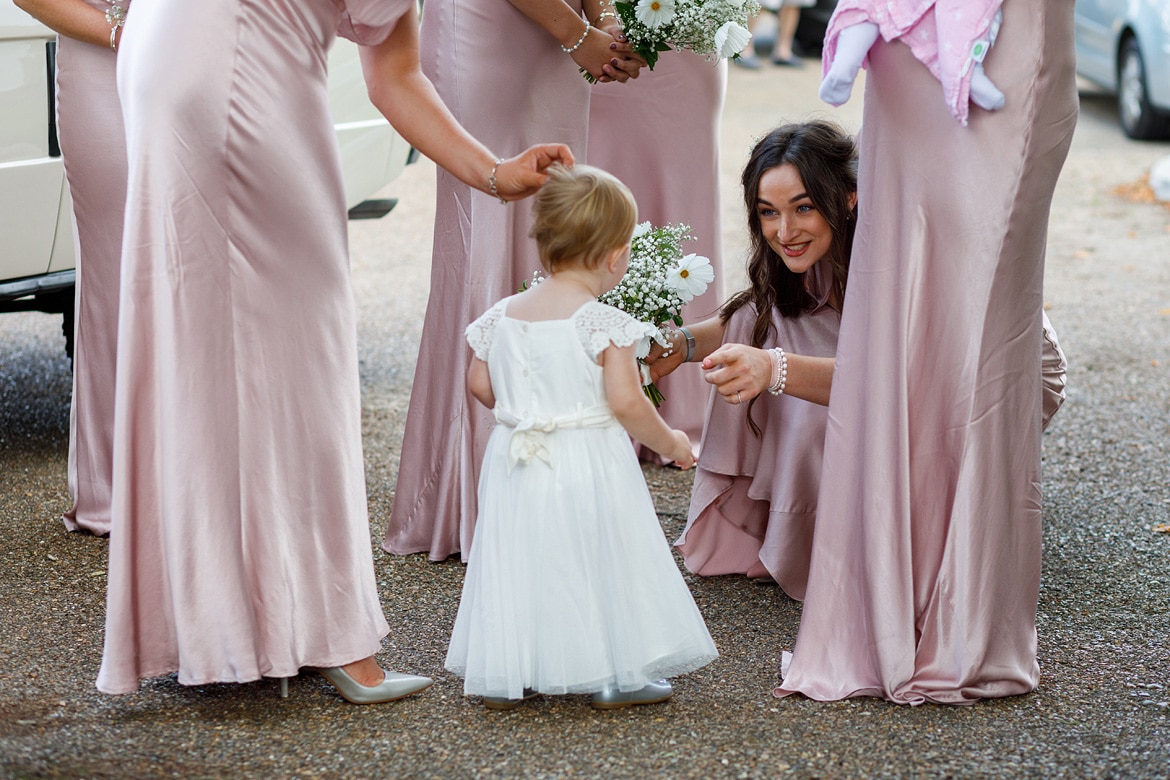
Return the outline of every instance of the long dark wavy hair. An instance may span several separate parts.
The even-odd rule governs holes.
[[[814,309],[817,301],[807,288],[804,274],[793,273],[765,240],[757,207],[760,180],[770,170],[789,162],[795,167],[813,205],[830,225],[833,237],[828,255],[834,298],[841,303],[844,299],[857,212],[849,200],[857,190],[857,150],[854,138],[832,122],[815,120],[782,125],[771,131],[753,148],[742,174],[742,181],[751,245],[748,273],[750,287],[736,294],[720,309],[720,318],[725,324],[735,312],[747,304],[753,304],[757,315],[752,337],[752,346],[763,347],[773,329],[771,312],[775,308],[783,317],[797,317]]]
[[[851,197],[857,190],[857,150],[855,140],[835,124],[820,120],[787,124],[770,131],[753,149],[741,175],[751,244],[748,272],[750,287],[734,295],[720,310],[721,321],[726,324],[734,313],[745,305],[753,304],[756,314],[751,345],[762,349],[773,331],[772,310],[777,309],[783,317],[794,318],[813,311],[818,301],[808,290],[805,275],[792,272],[764,238],[757,206],[760,180],[770,170],[787,163],[794,165],[814,207],[819,211],[831,228],[832,238],[827,259],[831,273],[831,285],[835,300],[843,304],[857,214],[856,206],[850,206]],[[761,436],[761,430],[752,417],[752,409],[758,397],[749,402],[747,412],[748,424],[754,435]]]

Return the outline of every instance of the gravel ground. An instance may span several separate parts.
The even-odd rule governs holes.
[[[773,588],[735,577],[688,581],[723,655],[715,664],[676,681],[676,696],[668,705],[595,713],[585,697],[543,698],[508,713],[487,712],[441,667],[462,581],[462,565],[374,554],[379,585],[392,628],[382,657],[386,664],[436,677],[434,688],[396,704],[366,708],[347,705],[319,678],[307,674],[290,682],[290,699],[280,700],[276,682],[184,688],[170,678],[147,681],[136,695],[109,698],[93,689],[101,652],[107,542],[63,529],[69,386],[57,321],[42,314],[0,316],[0,574],[0,774],[9,777],[702,777],[1170,777],[1170,533],[1167,453],[1170,413],[1170,209],[1113,193],[1138,181],[1170,144],[1136,144],[1119,135],[1110,98],[1084,91],[1081,124],[1054,203],[1047,277],[1049,312],[1070,358],[1069,400],[1045,436],[1045,555],[1039,617],[1042,687],[1031,695],[961,707],[898,707],[871,698],[827,704],[771,697],[781,650],[792,645],[801,606]],[[386,190],[402,204],[383,221],[352,224],[354,280],[361,321],[360,343],[372,539],[380,541],[392,496],[403,420],[427,287],[433,176],[423,162]],[[735,178],[751,141],[779,119],[827,114],[856,129],[860,106],[824,111],[815,100],[816,68],[732,72],[724,129],[726,244],[733,267],[744,247]],[[678,535],[685,517],[691,475],[650,467],[646,471],[668,539]]]

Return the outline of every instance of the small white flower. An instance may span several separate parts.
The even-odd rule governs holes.
[[[709,259],[695,254],[688,254],[681,259],[676,267],[670,271],[667,277],[667,283],[679,296],[685,302],[689,302],[695,297],[704,293],[709,285],[714,279],[714,272]]]
[[[751,39],[752,35],[746,28],[734,22],[726,22],[715,32],[714,43],[719,57],[730,58],[742,51]]]
[[[637,239],[651,231],[651,223],[647,221],[636,225],[633,231],[631,239]]]
[[[649,28],[656,29],[671,22],[674,17],[675,7],[675,0],[639,0],[635,10],[636,18]]]

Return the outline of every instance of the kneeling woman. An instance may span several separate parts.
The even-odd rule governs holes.
[[[702,576],[737,574],[774,579],[792,598],[803,599],[807,581],[834,362],[857,213],[857,153],[854,139],[832,123],[814,121],[781,126],[768,134],[753,149],[742,175],[751,246],[748,274],[751,286],[728,300],[718,316],[676,332],[670,352],[652,360],[654,377],[668,374],[685,361],[700,361],[712,386],[686,529],[677,543],[689,570]],[[1045,316],[1042,364],[1045,425],[1064,400],[1065,360]]]

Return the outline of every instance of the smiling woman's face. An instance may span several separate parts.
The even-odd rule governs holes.
[[[765,240],[782,259],[787,267],[794,273],[804,273],[828,254],[833,240],[833,229],[808,196],[799,173],[792,163],[785,163],[768,170],[760,179],[756,207]]]

